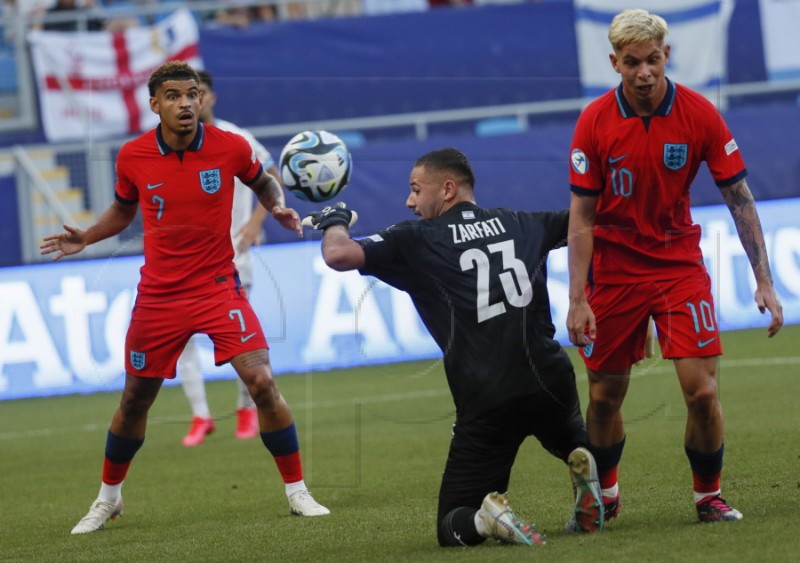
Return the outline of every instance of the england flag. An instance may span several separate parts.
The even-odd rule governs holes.
[[[199,34],[196,21],[188,10],[181,9],[159,23],[148,27],[138,27],[115,33],[98,31],[76,32],[33,31],[28,36],[37,82],[43,128],[48,141],[97,140],[134,135],[155,127],[159,117],[150,110],[147,82],[151,73],[167,60],[184,60],[196,68],[203,68],[198,45]]]

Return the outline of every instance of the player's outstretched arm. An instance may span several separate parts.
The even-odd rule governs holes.
[[[273,217],[284,229],[295,231],[299,237],[303,236],[299,215],[296,210],[278,205],[277,205],[270,209]]]
[[[264,171],[249,187],[254,191],[264,209],[269,210],[272,214],[274,219],[283,227],[289,230],[293,230],[297,233],[299,237],[303,236],[299,215],[294,209],[286,207],[284,193],[280,183],[274,176]]]
[[[769,310],[772,318],[768,328],[768,336],[771,337],[778,333],[783,324],[782,306],[774,287],[761,224],[756,208],[755,201],[745,179],[743,179],[728,187],[722,188],[721,191],[736,226],[739,238],[751,265],[757,284],[754,298],[759,309],[762,314]]]
[[[40,254],[45,255],[57,252],[52,258],[57,260],[65,256],[78,253],[84,249],[86,245],[85,238],[86,232],[71,226],[64,224],[63,227],[65,232],[44,237],[43,241],[40,245]]]
[[[569,292],[569,308],[567,318],[567,328],[570,341],[577,346],[586,346],[596,337],[595,317],[586,298],[585,291],[590,263],[593,249],[593,230],[595,218],[597,197],[572,195],[569,215],[568,236]],[[588,328],[588,338],[586,333]]]
[[[116,235],[123,231],[135,218],[138,208],[138,203],[132,204],[125,204],[115,201],[98,219],[95,224],[84,231],[72,226],[63,225],[65,232],[44,237],[43,241],[40,247],[40,253],[44,255],[55,253],[52,260],[57,260],[65,256],[80,253],[86,246]]]
[[[326,207],[321,211],[313,212],[303,219],[302,225],[323,231],[322,250],[323,258],[328,266],[337,271],[345,271],[362,268],[365,262],[365,257],[363,249],[360,244],[355,241],[350,237],[348,229],[358,220],[357,212],[346,208],[346,203],[340,202],[335,205]]]

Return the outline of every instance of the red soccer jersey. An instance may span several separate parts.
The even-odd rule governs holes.
[[[684,275],[686,267],[696,267],[703,261],[699,246],[701,228],[693,223],[690,212],[690,188],[702,160],[706,162],[718,187],[731,185],[746,176],[745,165],[734,139],[716,108],[702,95],[668,80],[667,95],[652,117],[639,117],[624,98],[621,85],[592,102],[579,117],[572,142],[570,179],[571,189],[575,194],[598,196],[594,234],[594,249],[591,277],[597,283],[629,283],[635,280],[673,279]]]
[[[141,269],[140,294],[159,295],[205,291],[221,277],[234,275],[233,254],[230,233],[235,176],[247,184],[261,175],[262,166],[244,137],[199,123],[197,135],[185,151],[174,151],[165,144],[159,126],[123,146],[119,153],[116,166],[117,173],[116,198],[123,203],[139,202],[143,218],[145,264]]]

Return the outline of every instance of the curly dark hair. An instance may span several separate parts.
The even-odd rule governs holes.
[[[199,85],[200,79],[196,70],[184,61],[177,60],[173,61],[169,61],[163,64],[152,73],[148,81],[149,96],[154,97],[158,88],[166,81],[175,80],[180,81],[189,80],[193,80]]]

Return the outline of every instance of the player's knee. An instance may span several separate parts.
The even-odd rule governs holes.
[[[719,404],[715,385],[711,384],[698,387],[690,391],[685,392],[684,396],[687,407],[696,417],[707,418],[719,409]]]
[[[595,415],[603,417],[614,416],[621,408],[626,394],[628,383],[628,374],[615,375],[611,374],[595,375],[590,380],[589,392],[590,402],[590,406]]]
[[[252,380],[248,385],[248,389],[256,405],[263,408],[272,408],[280,401],[280,393],[274,379],[265,375],[259,375]]]
[[[614,416],[621,408],[623,400],[623,397],[612,393],[604,392],[592,392],[590,396],[590,403],[592,414],[596,416],[604,418]]]
[[[128,394],[124,394],[120,404],[120,411],[122,415],[126,420],[137,419],[146,415],[154,401],[154,397],[145,397],[140,395]]]

